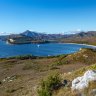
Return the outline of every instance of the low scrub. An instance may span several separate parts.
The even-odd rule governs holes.
[[[41,85],[39,89],[38,90],[38,95],[41,96],[52,96],[52,92],[57,89],[59,88],[60,82],[61,81],[60,77],[58,73],[55,73],[53,74],[49,76],[48,76],[46,80],[42,80],[41,83]]]
[[[18,55],[20,56],[15,56],[7,58],[8,59],[18,59],[22,60],[29,59],[36,59],[37,57],[38,56],[28,55]]]
[[[73,54],[66,55],[62,55],[58,57],[58,59],[55,64],[56,65],[70,64],[77,64],[77,63],[89,65],[87,64],[91,65],[89,64],[94,64],[96,61],[96,50],[88,48],[84,48],[79,51]]]

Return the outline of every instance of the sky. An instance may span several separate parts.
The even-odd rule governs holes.
[[[69,34],[73,32],[83,31],[96,30],[96,0],[0,0],[0,35],[3,34],[14,33],[18,33],[23,32],[26,30],[30,30],[39,32],[50,33],[67,33]]]

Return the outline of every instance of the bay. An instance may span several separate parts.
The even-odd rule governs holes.
[[[95,46],[90,46],[82,44],[78,44],[64,43],[53,43],[39,44],[23,44],[19,45],[13,44],[8,44],[4,41],[0,41],[0,58],[15,56],[22,55],[27,55],[31,54],[29,55],[40,56],[54,56],[64,54],[69,54],[74,53],[80,50],[80,48],[90,48]]]

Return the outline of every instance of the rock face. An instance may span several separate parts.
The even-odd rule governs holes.
[[[89,82],[92,81],[96,81],[96,70],[90,70],[86,71],[84,75],[82,77],[78,77],[73,80],[72,83],[72,90],[81,90],[88,87]]]

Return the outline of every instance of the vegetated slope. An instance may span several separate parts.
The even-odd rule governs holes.
[[[63,80],[66,79],[66,80],[71,82],[70,84],[66,86],[61,87],[58,91],[54,92],[53,96],[82,96],[80,95],[81,93],[80,92],[72,91],[71,86],[71,84],[74,78],[75,80],[76,77],[83,76],[86,71],[91,70],[96,70],[96,64],[94,64],[92,65],[78,69],[78,70],[72,72],[71,71],[69,75],[69,73],[63,74],[61,74],[61,76]],[[83,92],[85,95],[84,96],[95,96],[96,95],[96,91],[94,94],[94,95],[91,94],[92,95],[88,95],[91,93],[92,90],[96,89],[96,82],[90,82],[88,88],[84,89]]]
[[[94,50],[88,49],[83,49],[78,52],[73,54],[67,55],[62,55],[55,57],[37,58],[39,57],[33,58],[33,57],[28,58],[28,56],[26,57],[21,57],[21,56],[17,58],[17,56],[15,59],[15,57],[7,59],[0,59],[0,95],[3,96],[33,96],[37,96],[37,88],[39,84],[42,79],[43,78],[52,72],[57,71],[58,73],[60,72],[62,78],[70,80],[70,81],[77,76],[78,76],[79,73],[81,74],[82,72],[81,70],[76,76],[76,73],[74,73],[75,75],[69,75],[65,77],[65,74],[62,73],[73,72],[73,70],[75,70],[80,69],[78,68],[89,66],[87,65],[86,65],[88,60],[90,60],[90,64],[93,64],[95,57],[96,52]],[[87,58],[83,60],[78,60],[81,58],[83,58],[83,54],[84,55],[87,54]],[[69,63],[65,63],[65,60],[69,60]],[[63,63],[59,65],[56,63],[59,62],[58,61]],[[78,56],[80,56],[77,60],[76,57]],[[93,58],[93,60],[91,63],[91,59]],[[73,60],[74,59],[70,59],[74,57],[75,59]],[[71,62],[75,61],[74,62],[74,63]],[[68,90],[71,88],[67,87],[69,88]],[[65,89],[66,88],[62,89],[65,90]],[[86,57],[85,55],[84,58]],[[59,96],[58,94],[57,96]],[[59,92],[58,93],[59,95]]]
[[[67,65],[74,64],[74,66],[83,64],[85,65],[92,65],[91,66],[84,67],[75,71],[76,70],[69,71],[68,73],[64,72],[65,73],[61,74],[60,75],[62,79],[60,83],[59,81],[59,85],[55,83],[55,86],[53,80],[53,78],[55,82],[55,78],[57,80],[56,78],[58,78],[58,77],[54,78],[54,77],[54,73],[52,78],[52,74],[50,79],[49,81],[49,76],[47,80],[46,79],[42,82],[41,83],[41,88],[39,94],[39,96],[82,96],[79,94],[88,94],[85,96],[96,96],[94,95],[89,95],[92,90],[93,89],[95,88],[96,90],[96,82],[90,82],[89,87],[85,89],[84,89],[83,93],[81,92],[76,91],[72,91],[71,86],[71,82],[72,84],[73,79],[75,79],[75,78],[83,75],[85,71],[90,70],[96,70],[96,64],[93,63],[96,63],[96,59],[95,61],[96,55],[96,50],[92,49],[81,49],[80,51],[73,54],[67,55],[62,55],[59,57],[58,58],[57,63],[56,61],[54,65],[53,63],[54,67],[56,64],[56,66],[60,65],[58,66],[62,65]],[[44,83],[44,86],[42,86],[42,83]],[[65,81],[66,85],[64,83]],[[93,65],[90,64],[95,64]],[[47,89],[45,88],[48,87]],[[50,92],[51,94],[48,93]],[[43,95],[46,94],[48,95]],[[61,66],[63,67],[65,66]],[[47,85],[48,84],[50,85]]]
[[[50,80],[48,76],[48,79],[44,79],[47,81],[44,81],[40,84],[44,83],[44,86],[41,85],[41,90],[40,88],[39,96],[82,96],[80,95],[81,93],[77,91],[72,91],[71,88],[71,84],[74,78],[75,79],[77,77],[81,76],[85,73],[84,72],[91,69],[92,70],[96,70],[96,64],[93,63],[96,63],[95,57],[96,59],[96,54],[95,50],[91,49],[82,49],[78,52],[73,54],[67,55],[66,56],[62,55],[60,58],[59,56],[58,63],[54,63],[57,65],[65,65],[71,64],[77,66],[75,65],[86,64],[95,64],[87,67],[84,67],[78,70],[74,71],[75,70],[71,71],[70,71],[67,73],[60,74],[61,79],[62,77],[61,83],[59,83],[59,85],[55,83],[55,86],[53,80],[53,78],[55,82],[55,78],[59,78],[57,77],[54,78],[54,74],[53,77],[51,76]],[[90,82],[89,87],[83,90],[85,91],[81,94],[85,93],[83,94],[88,94],[85,96],[92,96],[90,95],[88,95],[92,90],[93,89],[95,88],[96,90],[96,82]],[[65,86],[63,82],[65,82],[65,81],[68,82]],[[47,91],[46,86],[48,89]],[[50,85],[50,87],[48,87],[49,85]],[[51,94],[49,94],[50,91]],[[91,95],[93,96],[95,96],[95,95]],[[66,66],[62,66],[64,67]],[[50,84],[48,85],[46,84]],[[57,89],[56,87],[57,85]],[[44,95],[45,93],[46,95]],[[48,93],[49,95],[47,95]]]
[[[89,44],[96,45],[96,31],[89,31],[87,32],[82,32],[75,34],[68,35],[65,37],[59,40],[59,42],[68,43],[76,43],[85,44]]]
[[[85,48],[87,49],[80,49],[79,52],[74,53],[69,55],[63,56],[63,55],[59,57],[57,62],[55,64],[59,65],[66,64],[94,64],[96,61],[96,50],[92,49]]]

